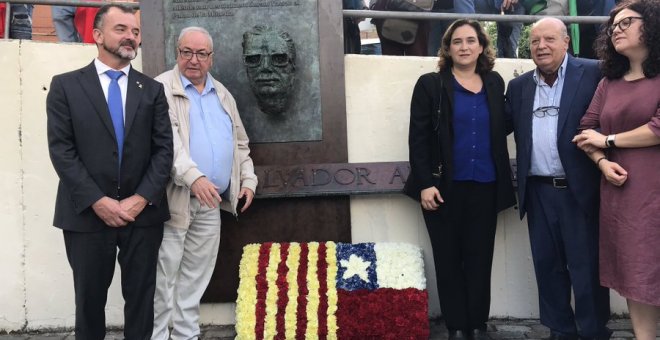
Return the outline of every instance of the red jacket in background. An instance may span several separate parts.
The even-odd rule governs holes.
[[[6,3],[0,3],[0,39],[3,39],[4,37],[5,22],[6,12]]]
[[[95,43],[93,36],[93,28],[94,20],[99,8],[91,7],[78,7],[75,14],[74,19],[74,23],[77,30],[81,39],[85,43]]]

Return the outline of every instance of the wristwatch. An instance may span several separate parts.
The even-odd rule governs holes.
[[[616,147],[615,140],[616,136],[615,134],[611,134],[607,136],[606,141],[606,146],[609,147]]]

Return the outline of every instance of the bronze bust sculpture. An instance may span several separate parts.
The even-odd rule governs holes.
[[[258,106],[262,112],[272,116],[277,116],[286,111],[289,105],[289,98],[293,88],[295,77],[295,64],[296,54],[294,42],[288,33],[263,25],[258,25],[243,34],[243,59],[251,89],[257,99]]]

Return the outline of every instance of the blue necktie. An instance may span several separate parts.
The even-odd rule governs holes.
[[[123,150],[124,132],[124,125],[123,108],[121,92],[118,82],[119,78],[125,74],[121,71],[108,70],[105,73],[112,79],[108,89],[108,106],[112,120],[118,148],[119,165],[121,163]]]

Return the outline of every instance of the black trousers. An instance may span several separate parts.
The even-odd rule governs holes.
[[[107,299],[107,292],[112,280],[115,268],[115,261],[119,262],[121,270],[121,280],[122,294],[125,301],[124,310],[124,336],[127,340],[150,339],[153,329],[154,312],[153,308],[158,254],[163,235],[163,224],[145,227],[128,226],[120,228],[107,227],[97,232],[75,232],[64,230],[64,238],[67,255],[73,273],[76,309],[75,336],[77,340],[102,340],[105,336],[105,307]]]
[[[344,30],[343,28],[344,36],[344,54],[360,54],[361,50],[361,42],[360,31],[359,27],[354,18],[344,18],[343,20]]]
[[[441,310],[448,330],[459,330],[486,329],[490,306],[491,271],[497,219],[496,202],[496,183],[481,183],[469,181],[454,181],[449,193],[441,193],[446,202],[436,211],[422,210],[432,245]]]

